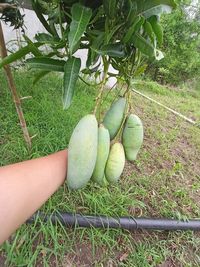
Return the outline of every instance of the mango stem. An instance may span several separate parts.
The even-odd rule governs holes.
[[[100,89],[98,94],[96,98],[96,104],[94,108],[93,114],[96,115],[98,107],[99,109],[99,116],[98,121],[100,121],[100,107],[99,107],[100,105],[102,96],[106,82],[107,78],[108,70],[109,66],[109,62],[107,62],[105,58],[103,58],[104,70],[103,78],[102,80]]]
[[[130,109],[130,93],[131,93],[129,89],[130,85],[130,82],[127,86],[126,92],[124,96],[125,98],[126,96],[126,104],[125,108],[124,117],[121,125],[116,136],[114,140],[117,141],[117,140],[121,140],[122,133],[123,131],[123,127],[125,122]]]

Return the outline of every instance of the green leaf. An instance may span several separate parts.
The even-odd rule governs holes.
[[[81,66],[81,60],[78,58],[72,57],[65,63],[64,70],[63,91],[63,108],[66,109],[70,107],[74,93],[75,87],[79,74]]]
[[[126,10],[130,11],[129,12],[127,16],[127,26],[131,26],[134,22],[137,9],[137,3],[135,1],[133,2],[130,0],[129,0],[130,4],[129,2],[129,6],[127,6]]]
[[[98,63],[100,64],[98,64],[92,68],[91,69],[87,68],[86,68],[81,71],[83,74],[87,74],[91,75],[93,73],[97,71],[101,64],[101,62]]]
[[[42,54],[38,48],[36,45],[35,47],[35,45],[31,40],[29,37],[24,34],[23,36],[27,43],[28,44],[30,45],[32,54],[36,57],[41,56],[42,56]]]
[[[35,12],[38,18],[44,27],[50,34],[54,35],[54,33],[51,28],[42,14],[41,8],[38,2],[38,0],[33,0],[31,1],[33,9]]]
[[[114,59],[112,59],[111,64],[113,68],[119,71],[120,71],[121,68],[119,64],[118,65],[118,61],[117,63]]]
[[[88,68],[92,65],[96,64],[97,60],[98,62],[99,56],[96,51],[100,49],[99,48],[102,44],[104,40],[104,34],[105,36],[104,32],[98,32],[98,35],[93,36],[93,35],[89,37],[91,38],[90,42],[91,44],[89,49],[88,50],[88,54],[86,64],[87,68]]]
[[[64,66],[66,62],[66,61],[54,59],[46,57],[34,57],[36,58],[31,58],[26,61],[32,69],[33,68],[40,69],[48,71],[51,71],[64,72]]]
[[[155,50],[155,48],[144,38],[139,34],[137,32],[133,37],[132,41],[135,47],[138,48],[139,51],[144,54],[150,57],[154,56]]]
[[[155,35],[156,35],[157,40],[159,45],[162,45],[163,41],[163,30],[162,26],[158,23],[158,20],[156,16],[153,16],[149,18],[149,22],[150,22]]]
[[[89,68],[92,63],[92,58],[91,60],[92,54],[92,50],[90,49],[88,49],[87,57],[86,64],[86,68]]]
[[[103,2],[103,6],[106,14],[109,18],[113,19],[116,13],[115,13],[117,1],[115,0],[104,0]]]
[[[68,36],[69,44],[69,49],[71,55],[74,51],[74,49],[84,33],[92,15],[92,10],[78,3],[74,3],[71,9],[72,17],[72,21],[70,25],[70,31]]]
[[[100,55],[98,55],[95,51],[90,48],[89,50],[88,48],[88,53],[86,63],[86,67],[89,68],[92,66],[93,66],[98,62]]]
[[[123,42],[126,43],[128,42],[137,29],[141,27],[141,26],[144,22],[144,18],[142,16],[142,19],[139,15],[138,17],[136,17],[132,25],[130,26],[123,39]]]
[[[122,24],[119,24],[113,27],[113,28],[108,34],[107,38],[107,42],[111,42],[110,41],[116,32],[120,29],[123,24],[124,26],[124,23],[120,23]]]
[[[39,80],[51,72],[49,71],[40,71],[40,72],[36,74],[33,81],[33,85],[35,85]]]
[[[144,31],[149,37],[152,43],[154,43],[155,37],[154,32],[152,28],[151,23],[146,20],[143,26],[144,27]]]
[[[41,43],[50,45],[53,49],[58,49],[62,48],[66,46],[66,41],[61,39],[56,36],[55,37],[50,35],[51,34],[43,33],[39,33],[35,35],[35,39],[39,42]]]
[[[116,43],[112,44],[108,44],[103,46],[98,50],[96,50],[97,53],[101,55],[107,55],[111,57],[118,57],[120,58],[125,56],[124,46],[120,43]]]
[[[104,32],[99,32],[99,33],[98,35],[94,37],[94,35],[91,39],[91,46],[92,48],[97,49],[102,45],[104,40],[105,34]]]
[[[32,45],[28,44],[28,45],[20,49],[16,52],[11,54],[8,56],[4,58],[0,61],[0,68],[4,66],[13,62],[17,61],[17,60],[22,58],[33,51],[33,49]],[[38,47],[42,45],[41,43],[34,43],[35,46]]]
[[[160,15],[163,13],[170,13],[173,8],[176,8],[176,4],[174,0],[157,0],[145,1],[137,0],[138,8],[138,14],[141,14],[147,18],[148,18],[154,15]]]
[[[39,33],[35,35],[35,39],[39,42],[47,44],[46,43],[52,44],[53,43],[58,43],[59,41],[59,39],[55,38],[51,35],[46,33]]]
[[[146,64],[143,65],[138,67],[134,73],[134,76],[138,76],[144,73],[148,65]]]

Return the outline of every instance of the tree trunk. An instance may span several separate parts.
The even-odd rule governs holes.
[[[9,65],[5,65],[4,68],[8,83],[9,87],[10,88],[14,104],[15,104],[16,109],[19,119],[20,123],[23,133],[24,138],[29,149],[31,146],[31,138],[30,138],[26,123],[23,113],[22,107],[21,106],[21,102],[17,92],[16,88],[12,74],[11,69]],[[2,26],[0,21],[0,54],[2,58],[6,57],[7,56],[7,52],[4,38]]]

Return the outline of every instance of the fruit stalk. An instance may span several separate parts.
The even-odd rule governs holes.
[[[130,109],[130,90],[129,92],[130,83],[127,87],[125,94],[126,99],[127,99],[125,108],[125,112],[124,117],[122,123],[114,140],[117,141],[115,140],[120,140],[122,135],[123,129],[123,128],[125,121]]]
[[[98,95],[96,98],[96,103],[93,113],[95,116],[97,112],[97,110],[101,102],[101,100],[105,84],[107,79],[107,75],[109,66],[109,61],[108,63],[104,57],[103,56],[104,72],[102,82]],[[100,121],[100,107],[99,110],[99,116],[98,121]]]

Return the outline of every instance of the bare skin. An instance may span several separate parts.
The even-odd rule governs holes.
[[[6,166],[0,168],[0,245],[23,223],[36,211],[40,208],[57,189],[64,183],[67,171],[67,149],[48,156],[18,163]]]

